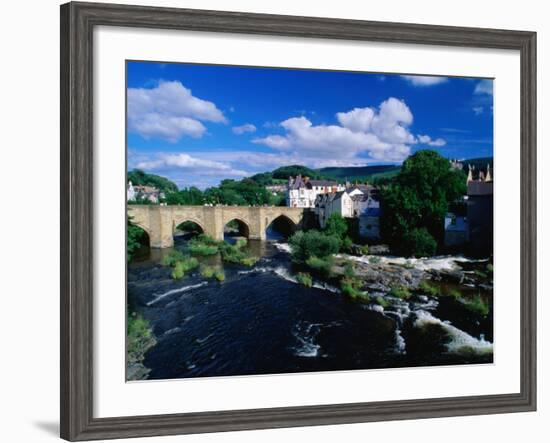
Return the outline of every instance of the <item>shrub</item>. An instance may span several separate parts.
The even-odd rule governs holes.
[[[353,299],[368,303],[370,299],[368,292],[361,290],[362,285],[362,281],[356,277],[344,276],[340,282],[340,286],[343,294]]]
[[[205,266],[201,268],[201,276],[204,278],[211,278],[213,277],[215,273],[215,269],[213,267],[207,266]]]
[[[236,245],[231,245],[227,243],[222,243],[220,246],[220,252],[223,260],[227,262],[235,263],[239,263],[242,259],[246,258],[246,254],[239,249]]]
[[[494,267],[492,263],[488,263],[486,268],[488,273],[492,274],[494,271]]]
[[[183,253],[177,250],[171,250],[168,255],[164,256],[163,260],[162,262],[164,266],[167,266],[174,267],[177,262],[183,260],[185,256],[184,255]]]
[[[323,259],[319,258],[315,256],[310,256],[306,261],[306,265],[313,270],[318,273],[324,276],[328,277],[331,273],[332,263],[332,259],[330,256]]]
[[[454,298],[456,300],[460,299],[462,296],[462,294],[458,289],[454,288],[452,289],[450,289],[447,295]]]
[[[156,344],[155,338],[151,328],[149,322],[139,314],[133,313],[127,317],[127,346],[128,362],[139,362],[143,361],[145,353],[147,350]]]
[[[174,264],[172,274],[172,278],[177,280],[183,278],[185,275],[185,273],[199,266],[199,263],[197,259],[193,257],[185,256]]]
[[[236,241],[235,246],[236,248],[241,249],[247,245],[247,239],[245,238],[240,238]]]
[[[297,282],[307,287],[312,287],[313,282],[310,274],[301,272],[296,275]]]
[[[395,286],[391,288],[390,293],[391,296],[404,300],[408,299],[411,297],[411,293],[409,289],[405,286],[401,285],[397,286]]]
[[[183,266],[183,262],[179,261],[180,262],[176,262],[171,275],[174,280],[178,280],[183,278],[185,274],[185,271]]]
[[[202,234],[189,241],[189,249],[192,254],[199,255],[207,256],[216,254],[219,250],[220,243],[221,243],[206,235]]]
[[[328,235],[315,230],[305,231],[297,231],[289,240],[292,251],[291,255],[294,262],[305,263],[307,259],[313,256],[323,259],[339,251],[341,242],[335,235]]]
[[[489,313],[489,306],[487,302],[482,298],[480,294],[479,294],[469,299],[461,299],[461,301],[467,309],[473,312],[486,317]]]
[[[369,253],[369,247],[368,245],[364,245],[360,247],[360,253],[363,255],[368,255]]]
[[[225,275],[222,269],[216,269],[214,273],[214,277],[220,282],[224,281],[225,279]]]
[[[425,294],[436,297],[435,296],[439,295],[439,289],[434,285],[430,283],[426,280],[425,280],[420,283],[420,284],[418,289]]]
[[[332,235],[338,238],[343,240],[348,228],[346,220],[338,213],[332,213],[328,219],[326,223],[325,231],[327,235]]]
[[[353,265],[351,262],[347,262],[344,267],[344,275],[345,277],[352,278],[356,277],[355,271],[354,270]]]
[[[190,243],[189,246],[189,250],[192,254],[205,256],[212,255],[218,253],[218,247],[216,246],[210,246],[205,244],[197,243]]]
[[[386,300],[386,299],[381,296],[378,296],[375,301],[380,306],[384,308],[386,308],[390,306],[390,302]]]
[[[381,262],[381,258],[376,256],[374,256],[367,259],[369,260],[369,264],[379,264]]]
[[[437,243],[433,236],[428,231],[426,228],[416,228],[407,233],[403,236],[401,244],[399,248],[404,255],[407,256],[422,257],[431,256],[435,254],[437,247]]]
[[[249,256],[240,259],[240,263],[246,266],[250,267],[254,265],[258,260],[258,258],[253,256]]]

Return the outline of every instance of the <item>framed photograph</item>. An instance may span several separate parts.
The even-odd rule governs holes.
[[[528,411],[536,410],[536,33],[518,31],[70,2],[61,7],[61,437],[71,441]]]

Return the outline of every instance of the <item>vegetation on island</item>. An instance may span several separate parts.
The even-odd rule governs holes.
[[[313,282],[312,278],[310,274],[305,272],[298,272],[300,273],[296,274],[296,281],[306,287],[312,287],[313,283]]]

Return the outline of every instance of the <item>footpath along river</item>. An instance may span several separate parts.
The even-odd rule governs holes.
[[[138,258],[128,267],[128,307],[149,321],[157,342],[146,354],[143,363],[150,371],[148,379],[160,379],[380,368],[485,363],[493,362],[492,295],[489,314],[485,316],[468,310],[458,299],[417,293],[407,300],[402,300],[380,293],[387,303],[385,309],[375,303],[363,304],[343,296],[338,289],[320,281],[315,281],[312,289],[299,285],[293,276],[288,245],[283,239],[267,241],[250,241],[247,248],[260,259],[252,268],[231,264],[222,264],[218,256],[200,259],[202,263],[223,266],[226,278],[223,282],[203,279],[197,269],[181,280],[172,280],[169,269],[160,263],[169,250],[153,250]],[[406,263],[426,270],[455,268],[469,261],[456,257],[442,257]],[[182,236],[176,240],[174,248],[184,251],[188,242]],[[368,256],[354,259],[368,261]],[[376,259],[391,261],[387,256]]]

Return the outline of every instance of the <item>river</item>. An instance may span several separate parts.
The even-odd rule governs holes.
[[[223,282],[203,279],[197,270],[181,280],[172,280],[169,269],[161,264],[162,257],[171,250],[152,250],[137,258],[128,268],[128,305],[131,310],[140,313],[150,322],[157,344],[147,352],[143,364],[150,369],[148,379],[156,379],[261,374],[482,363],[491,363],[493,359],[492,305],[490,316],[482,317],[469,311],[452,297],[435,297],[416,295],[407,301],[385,296],[389,305],[384,308],[375,304],[362,304],[345,297],[335,288],[318,280],[311,289],[297,284],[293,276],[288,246],[282,238],[266,241],[250,241],[247,247],[253,255],[261,258],[252,268],[230,264],[223,265],[217,256],[200,260],[205,263],[223,266],[226,278]],[[174,248],[185,251],[187,241],[182,236],[176,240]],[[427,266],[440,266],[436,259]]]

